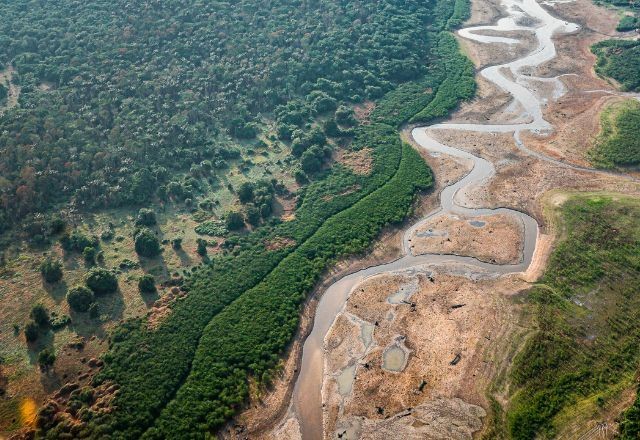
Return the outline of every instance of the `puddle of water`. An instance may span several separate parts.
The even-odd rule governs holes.
[[[425,231],[417,232],[415,235],[418,237],[426,237],[441,236],[445,236],[447,235],[447,231],[443,230],[437,230],[429,229]]]
[[[387,302],[391,304],[400,304],[407,300],[416,292],[418,288],[418,284],[417,279],[413,279],[413,280],[409,282],[402,285],[398,290],[387,297]]]
[[[470,222],[469,220],[469,224],[474,227],[479,228],[484,227],[486,223],[487,222],[475,220],[471,220]]]
[[[365,349],[369,347],[373,341],[373,334],[375,326],[372,324],[367,322],[363,322],[361,326],[361,339],[365,348]]]
[[[390,371],[399,372],[403,370],[406,364],[407,358],[408,353],[401,346],[396,343],[391,346],[384,351],[383,356],[383,369]]]
[[[345,367],[336,378],[338,386],[338,391],[341,396],[347,396],[352,392],[353,385],[355,378],[356,368],[356,364],[349,366]]]

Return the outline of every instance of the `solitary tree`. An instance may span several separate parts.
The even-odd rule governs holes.
[[[90,271],[86,279],[87,286],[96,294],[107,294],[115,292],[118,288],[118,282],[116,276],[112,271],[102,268],[95,268]]]
[[[241,203],[247,203],[253,200],[254,196],[254,185],[250,182],[243,182],[238,190],[238,196]]]
[[[84,312],[88,311],[90,306],[94,300],[94,295],[92,291],[87,287],[83,286],[77,286],[71,289],[70,289],[66,296],[67,301],[70,307],[75,311],[80,312]]]
[[[156,291],[155,280],[153,276],[149,274],[145,274],[139,278],[138,285],[139,291],[142,293],[155,293]]]
[[[197,238],[197,253],[201,256],[203,257],[207,255],[207,241],[201,238]]]
[[[47,283],[53,283],[57,282],[61,280],[63,276],[62,263],[58,260],[47,258],[40,266],[40,270],[42,275],[44,279]]]
[[[88,265],[92,265],[95,264],[95,263],[97,252],[95,248],[91,246],[88,246],[84,248],[83,252],[83,256],[85,261]]]
[[[160,254],[161,250],[159,241],[154,233],[150,230],[146,228],[141,228],[135,236],[135,249],[138,254],[144,257],[152,258]]]
[[[153,210],[145,208],[139,209],[139,212],[136,221],[136,225],[141,226],[152,226],[157,224],[156,216]]]
[[[241,229],[244,225],[244,219],[241,213],[233,211],[227,214],[226,221],[226,226],[228,230],[236,230]]]
[[[55,363],[56,357],[55,353],[47,348],[45,348],[39,353],[38,358],[38,363],[42,371],[48,371],[50,367]]]
[[[49,325],[49,321],[50,319],[48,311],[43,304],[37,304],[32,307],[30,314],[30,316],[34,321],[35,323],[42,327]]]

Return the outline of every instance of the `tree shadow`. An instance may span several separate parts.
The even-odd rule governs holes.
[[[182,248],[178,248],[180,249],[173,249],[175,253],[178,257],[180,260],[182,266],[190,266],[194,264],[192,258]]]
[[[160,298],[158,291],[156,290],[156,291],[151,293],[147,292],[145,292],[141,293],[141,297],[145,304],[147,308],[148,308],[152,307],[155,302]]]
[[[68,291],[68,286],[64,278],[56,283],[47,283],[43,278],[42,283],[42,287],[57,304],[58,304],[65,300],[67,291]]]

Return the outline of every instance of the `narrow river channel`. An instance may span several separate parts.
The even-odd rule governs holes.
[[[292,409],[299,419],[303,440],[323,439],[322,389],[324,356],[323,348],[325,336],[339,313],[353,288],[367,278],[375,275],[403,270],[425,265],[440,266],[443,271],[448,263],[466,267],[469,274],[479,271],[501,274],[521,272],[528,268],[534,254],[539,226],[533,218],[524,213],[506,208],[492,209],[470,207],[465,197],[465,190],[482,185],[495,174],[495,169],[491,162],[451,145],[445,145],[435,140],[430,134],[431,130],[444,129],[483,133],[513,133],[516,145],[525,152],[532,153],[521,143],[519,133],[526,130],[541,133],[551,132],[552,127],[543,117],[544,100],[538,97],[533,91],[536,81],[554,84],[553,98],[557,99],[565,92],[564,84],[557,78],[537,78],[528,74],[531,69],[554,58],[556,51],[552,38],[554,34],[578,31],[578,26],[553,17],[534,0],[501,0],[506,16],[500,19],[495,25],[471,27],[460,30],[458,34],[464,38],[487,44],[517,44],[518,39],[477,34],[484,31],[501,32],[511,31],[530,32],[535,36],[537,44],[529,53],[508,63],[486,67],[479,74],[513,96],[513,100],[523,109],[518,119],[522,123],[491,124],[441,123],[413,129],[411,134],[415,142],[431,154],[443,154],[471,161],[474,167],[464,178],[444,189],[440,195],[440,207],[406,230],[403,237],[403,257],[391,263],[368,268],[345,277],[337,281],[324,292],[318,304],[312,331],[304,343],[300,372],[295,385],[292,398]],[[499,265],[482,262],[472,257],[434,254],[412,255],[409,240],[416,228],[434,216],[445,213],[480,219],[484,216],[500,213],[518,217],[524,225],[524,240],[523,253],[520,263],[511,265]]]

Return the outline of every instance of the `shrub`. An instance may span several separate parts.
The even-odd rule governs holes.
[[[85,247],[83,251],[83,255],[84,259],[87,264],[91,265],[95,264],[96,257],[97,253],[96,249],[94,247],[88,246],[89,247]]]
[[[87,247],[92,247],[97,248],[99,245],[99,241],[98,237],[92,236],[88,236],[83,233],[78,231],[75,231],[70,234],[66,234],[60,239],[63,249],[68,252],[72,251],[81,252]]]
[[[159,241],[155,234],[150,230],[146,228],[141,228],[135,236],[135,249],[138,254],[144,257],[151,258],[156,256],[160,254],[161,250]]]
[[[62,314],[64,315],[58,315],[52,311],[50,319],[50,326],[52,330],[56,331],[61,329],[71,323],[71,319],[68,315]]]
[[[234,211],[227,213],[226,222],[226,228],[229,230],[236,230],[240,229],[244,227],[244,219],[241,213]]]
[[[195,227],[195,232],[201,235],[220,236],[224,236],[229,232],[224,222],[216,220],[210,220],[204,222],[200,224]]]
[[[40,367],[43,371],[47,371],[54,363],[56,359],[56,355],[51,349],[45,348],[39,353],[38,358],[38,363]]]
[[[57,282],[61,280],[63,276],[63,265],[59,260],[55,260],[51,258],[47,258],[40,266],[40,270],[42,275],[44,279],[47,283],[53,283]]]
[[[139,291],[142,293],[155,293],[156,291],[155,280],[153,276],[149,274],[145,274],[139,278],[138,285]]]
[[[344,105],[340,105],[337,109],[335,113],[335,119],[338,124],[346,126],[354,126],[357,122],[355,118],[353,109]]]
[[[49,313],[45,306],[41,304],[37,304],[32,307],[30,314],[31,319],[32,318],[34,322],[38,324],[39,326],[44,327],[49,325]]]
[[[87,287],[83,286],[76,286],[69,290],[66,296],[66,299],[71,309],[77,312],[86,312],[94,301],[94,295],[91,289]]]
[[[157,221],[155,213],[152,209],[143,208],[139,210],[138,215],[136,221],[136,226],[146,226],[148,227],[156,225]]]
[[[206,240],[199,238],[197,240],[197,253],[201,256],[203,257],[207,255],[207,244]]]
[[[118,282],[116,276],[112,271],[102,268],[95,268],[90,271],[86,279],[87,286],[96,294],[107,294],[115,292],[118,288]]]
[[[261,218],[261,213],[259,209],[254,206],[249,206],[246,211],[247,222],[253,226],[258,226],[262,217]]]

